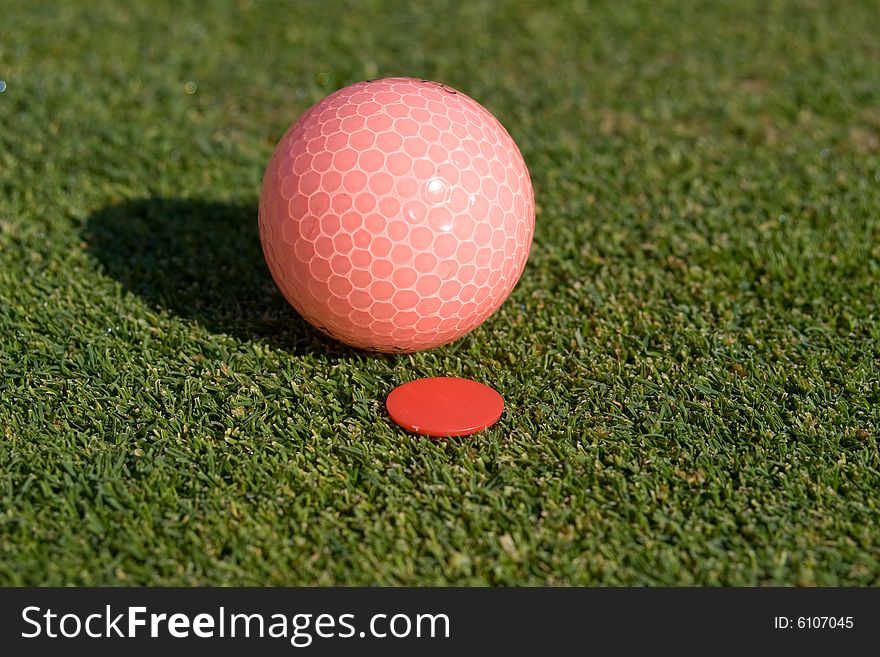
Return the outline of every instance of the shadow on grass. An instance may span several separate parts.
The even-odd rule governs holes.
[[[102,264],[109,275],[154,306],[194,321],[211,331],[231,335],[242,340],[262,339],[279,348],[295,353],[320,353],[336,357],[353,353],[351,349],[326,337],[301,318],[278,291],[265,263],[260,245],[257,218],[257,203],[231,203],[173,198],[150,198],[125,202],[103,208],[88,218],[84,234],[90,253]]]

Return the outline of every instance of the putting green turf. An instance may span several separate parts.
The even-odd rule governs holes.
[[[7,584],[814,584],[880,584],[880,314],[880,56],[877,2],[411,3],[352,2],[100,4],[5,2],[0,33],[0,202],[0,582]],[[535,243],[523,278],[501,310],[474,333],[450,346],[410,356],[376,356],[348,349],[311,330],[281,299],[262,261],[256,229],[257,194],[265,164],[283,131],[307,106],[346,83],[389,74],[440,79],[478,99],[506,124],[530,165],[539,207]],[[394,428],[382,400],[399,383],[430,375],[461,375],[496,386],[509,405],[498,426],[471,439],[430,442]]]

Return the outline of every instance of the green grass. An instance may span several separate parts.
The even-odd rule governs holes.
[[[0,47],[0,270],[0,584],[590,584],[880,584],[880,313],[880,9],[877,2],[670,2],[396,3],[368,2],[93,4],[5,2]],[[450,346],[410,356],[377,356],[344,348],[309,328],[280,298],[262,261],[256,230],[256,194],[276,140],[303,110],[332,90],[355,80],[397,74],[440,79],[479,99],[507,125],[530,165],[539,208],[532,257],[513,296],[483,327]],[[384,413],[383,398],[398,383],[429,375],[461,375],[492,384],[506,397],[508,408],[499,425],[473,438],[433,442],[398,431]]]

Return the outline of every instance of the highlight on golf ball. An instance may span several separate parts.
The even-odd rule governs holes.
[[[535,215],[533,191],[527,167],[513,139],[493,115],[471,98],[440,83],[408,78],[389,78],[356,83],[330,94],[307,111],[282,137],[265,171],[260,198],[259,219],[261,243],[271,273],[282,294],[305,319],[330,336],[352,346],[382,352],[413,352],[442,345],[469,333],[495,312],[515,287],[527,260],[534,230]]]

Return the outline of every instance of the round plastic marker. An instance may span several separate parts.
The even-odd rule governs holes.
[[[405,429],[418,434],[436,437],[466,436],[487,428],[497,422],[504,410],[504,401],[500,394],[490,387],[472,380],[454,377],[438,377],[417,380],[400,386],[391,392],[386,401],[386,407],[393,421]]]

